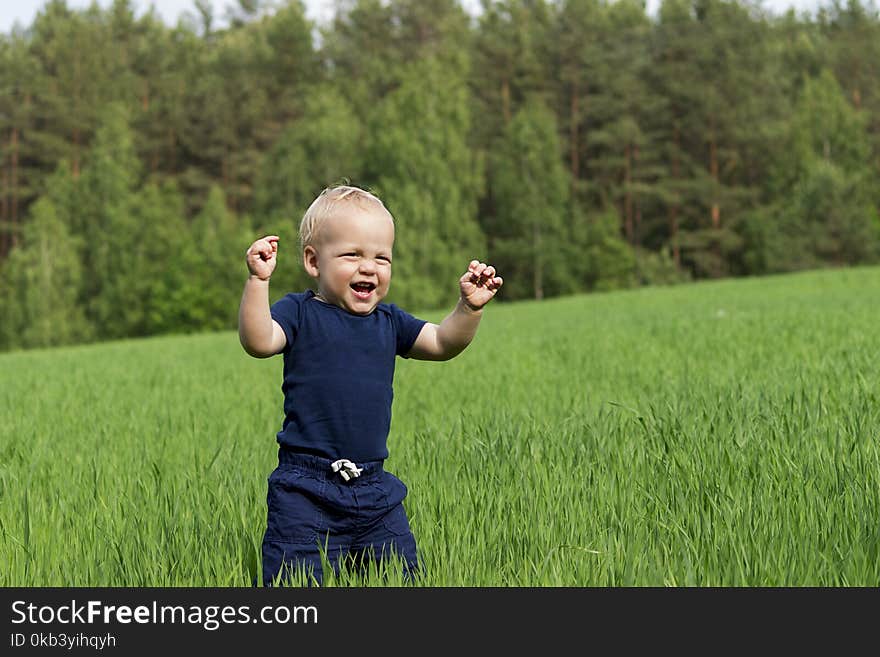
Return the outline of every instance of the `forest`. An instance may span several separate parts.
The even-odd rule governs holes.
[[[280,234],[279,265],[271,283],[273,299],[309,286],[298,254],[298,221],[314,197],[329,185],[345,182],[369,189],[382,198],[397,222],[393,284],[388,299],[414,312],[450,307],[457,295],[457,280],[473,257],[494,264],[505,280],[500,303],[627,288],[880,262],[880,17],[874,3],[832,1],[814,14],[776,14],[745,0],[663,0],[653,17],[640,0],[484,0],[481,11],[472,16],[455,0],[346,0],[326,25],[309,21],[302,3],[238,0],[222,26],[205,1],[172,27],[126,0],[82,10],[49,0],[31,24],[0,35],[0,351],[162,334],[233,329],[246,270],[244,251],[259,235]]]

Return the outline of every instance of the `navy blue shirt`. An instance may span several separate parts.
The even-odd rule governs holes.
[[[387,438],[390,428],[393,395],[392,384],[396,356],[406,357],[425,323],[392,304],[380,304],[368,315],[357,315],[319,300],[309,290],[303,293],[287,294],[271,306],[271,315],[284,331],[288,342],[283,352],[284,422],[276,438],[281,446],[331,459],[345,458],[358,462],[386,459],[388,455]]]

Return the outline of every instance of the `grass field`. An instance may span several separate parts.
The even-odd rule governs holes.
[[[619,292],[489,307],[475,342],[457,359],[444,363],[398,361],[388,468],[410,486],[406,506],[425,567],[423,584],[435,586],[879,586],[880,573],[880,268],[862,268]],[[0,355],[0,586],[249,586],[256,571],[265,519],[266,478],[275,464],[281,404],[281,357],[261,361],[246,356],[232,333],[160,338]],[[343,576],[328,584],[353,584]]]

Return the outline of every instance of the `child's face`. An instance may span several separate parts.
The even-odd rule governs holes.
[[[364,207],[351,202],[323,225],[319,239],[315,245],[307,246],[304,251],[304,264],[309,275],[316,279],[321,296],[328,303],[336,305],[351,313],[362,315],[371,313],[388,292],[391,278],[391,263],[394,238],[394,224],[389,214],[380,207]]]

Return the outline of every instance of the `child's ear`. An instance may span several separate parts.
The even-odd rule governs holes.
[[[305,247],[303,254],[303,259],[304,267],[308,275],[314,278],[317,278],[319,274],[318,259],[318,255],[315,249],[310,245]]]

